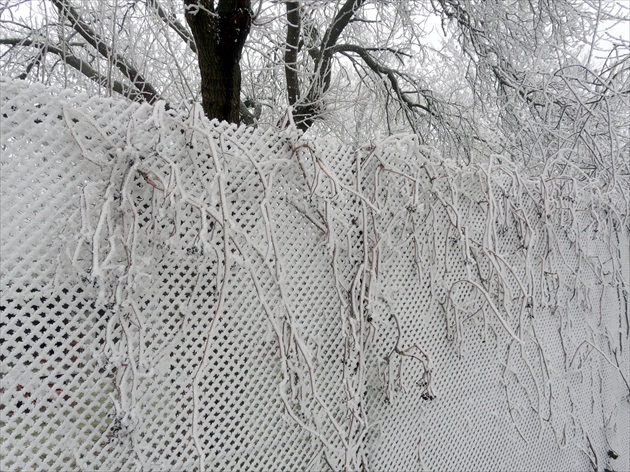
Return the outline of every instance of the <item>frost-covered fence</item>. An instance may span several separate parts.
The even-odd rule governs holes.
[[[92,98],[6,80],[2,84],[2,188],[1,239],[2,243],[1,470],[528,470],[628,470],[630,437],[628,301],[628,207],[623,194],[605,193],[584,179],[550,169],[544,176],[530,177],[498,162],[457,168],[411,137],[394,137],[355,150],[303,138],[293,131],[255,130],[207,122],[196,109],[190,116],[113,99]]]

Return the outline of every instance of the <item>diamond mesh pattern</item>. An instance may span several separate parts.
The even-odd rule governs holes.
[[[629,264],[627,210],[612,198],[558,179],[529,178],[506,166],[456,167],[410,137],[399,137],[355,150],[306,139],[291,130],[259,130],[205,121],[197,108],[186,114],[48,88],[3,80],[0,104],[2,116],[2,242],[1,461],[3,470],[342,470],[546,470],[629,469],[628,311]]]

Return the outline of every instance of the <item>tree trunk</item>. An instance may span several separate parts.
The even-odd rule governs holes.
[[[251,25],[251,0],[220,0],[215,10],[214,0],[184,0],[186,11],[186,20],[189,25],[195,41],[201,78],[202,104],[206,116],[210,119],[217,119],[239,124],[241,119],[239,113],[241,82],[240,60],[243,47]]]

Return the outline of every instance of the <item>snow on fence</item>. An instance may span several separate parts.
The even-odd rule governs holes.
[[[630,441],[628,287],[628,210],[622,195],[605,193],[587,182],[563,174],[529,177],[508,164],[479,164],[460,169],[411,137],[392,137],[355,150],[301,137],[297,132],[240,128],[205,120],[198,108],[186,115],[165,109],[2,80],[1,273],[2,347],[1,358],[2,470],[442,470],[628,470]]]

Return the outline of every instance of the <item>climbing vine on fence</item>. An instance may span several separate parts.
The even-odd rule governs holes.
[[[627,253],[629,228],[628,175],[618,172],[615,187],[601,185],[564,160],[550,161],[537,176],[492,155],[463,168],[441,157],[415,135],[394,136],[354,149],[300,135],[295,129],[259,130],[207,121],[196,108],[190,114],[102,99],[80,100],[66,92],[52,96],[47,89],[6,82],[3,98],[3,255],[3,306],[11,348],[4,354],[2,406],[13,414],[6,442],[14,458],[4,457],[10,469],[29,468],[39,459],[27,449],[38,441],[29,425],[57,424],[50,434],[69,430],[78,451],[52,439],[41,447],[44,465],[128,466],[212,469],[222,467],[367,469],[452,466],[454,458],[434,453],[431,444],[447,444],[453,433],[443,425],[462,417],[483,423],[490,414],[465,407],[467,401],[487,404],[502,428],[536,451],[544,434],[553,439],[544,447],[573,448],[599,468],[615,435],[600,431],[630,393],[624,355],[629,335]],[[527,459],[508,450],[501,459],[515,467]],[[551,465],[555,456],[547,448],[539,455]]]

